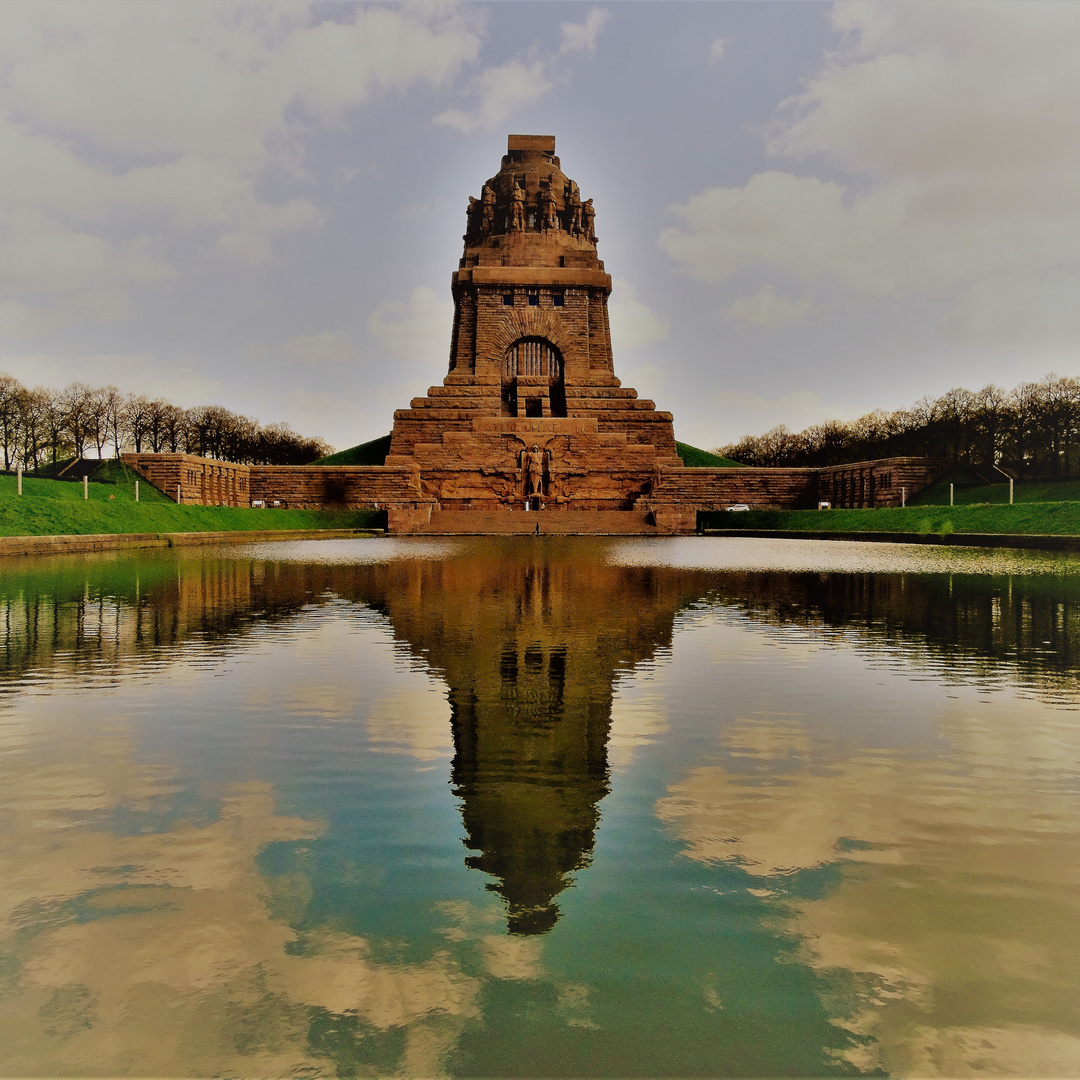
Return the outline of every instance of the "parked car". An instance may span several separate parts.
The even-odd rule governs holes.
[[[727,506],[727,511],[749,511],[751,508],[747,503],[738,503]]]

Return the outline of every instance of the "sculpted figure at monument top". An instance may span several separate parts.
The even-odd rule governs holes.
[[[549,187],[541,190],[540,199],[540,203],[542,215],[542,227],[544,230],[557,229],[559,226],[556,210],[556,201],[554,195]]]
[[[520,185],[515,183],[511,199],[510,209],[509,228],[512,230],[522,230],[525,226],[524,210],[525,200],[525,193],[523,189]]]
[[[492,233],[494,226],[495,204],[495,194],[489,184],[484,184],[481,196],[482,209],[481,216],[481,231],[483,236],[487,237]]]
[[[586,239],[595,244],[597,239],[595,233],[594,227],[595,213],[593,206],[593,199],[589,198],[581,208],[582,224],[582,230]]]

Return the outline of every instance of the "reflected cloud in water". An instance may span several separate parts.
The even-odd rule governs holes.
[[[539,1073],[814,1075],[878,1069],[917,1075],[1071,1075],[1080,1070],[1078,918],[1080,562],[1011,553],[738,540],[612,541],[309,542],[99,560],[28,560],[0,583],[5,635],[1,681],[0,1022],[5,1073],[488,1074],[524,1046]]]

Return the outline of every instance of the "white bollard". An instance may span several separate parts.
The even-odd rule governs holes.
[[[950,482],[950,507],[954,506],[954,484]]]
[[[179,506],[181,503],[181,486],[179,483],[177,486],[177,493],[176,502]]]
[[[1009,483],[1009,504],[1013,506],[1014,496],[1014,482],[1012,478],[1010,478]]]
[[[902,508],[906,507],[906,487],[901,487],[901,504]]]
[[[21,465],[17,470],[17,495],[21,496],[23,493],[22,479],[23,471]]]
[[[84,501],[88,499],[88,478],[85,474],[82,478],[83,486],[83,493]]]
[[[139,482],[137,479],[134,484],[134,493],[135,501],[139,503]]]

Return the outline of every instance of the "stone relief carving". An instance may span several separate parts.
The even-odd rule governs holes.
[[[481,232],[485,237],[490,235],[494,228],[494,217],[496,197],[490,185],[485,183],[482,188],[481,201]]]
[[[526,497],[536,494],[543,495],[543,478],[546,452],[541,450],[537,444],[533,444],[532,448],[524,452],[523,470],[525,474],[525,493]]]
[[[597,239],[594,229],[595,212],[593,206],[593,199],[589,198],[581,207],[582,225],[582,231],[586,239],[591,242],[595,243]]]
[[[549,186],[540,191],[541,224],[544,231],[559,229],[559,224],[556,209],[556,200]]]
[[[523,230],[525,226],[525,193],[519,184],[515,182],[510,207],[510,212],[508,225],[511,231]]]
[[[582,205],[578,186],[572,179],[567,185],[565,196],[565,201],[567,209],[567,231],[575,237],[581,235],[582,223]]]
[[[480,219],[481,203],[474,197],[470,195],[467,211],[467,223],[466,234],[464,238],[467,241],[476,236],[480,229]]]

